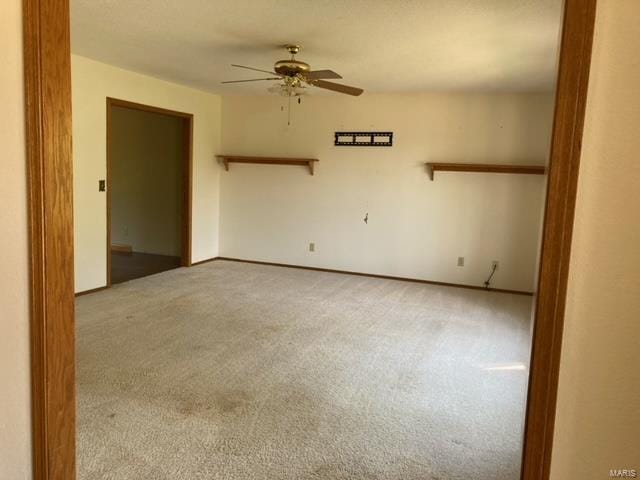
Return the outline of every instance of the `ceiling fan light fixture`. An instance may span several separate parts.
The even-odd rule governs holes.
[[[272,86],[267,89],[270,93],[272,93],[287,97],[296,97],[308,94],[308,88],[301,85],[293,85],[285,83]]]
[[[303,86],[299,85],[301,86],[294,86],[289,88],[290,96],[299,96],[308,94],[309,90],[307,87]]]
[[[290,59],[277,61],[274,66],[274,71],[259,69],[247,66],[232,64],[232,66],[273,75],[273,77],[254,79],[227,81],[221,83],[239,83],[261,81],[281,80],[282,83],[268,89],[269,92],[288,97],[300,97],[308,92],[307,87],[314,87],[354,96],[358,96],[363,93],[363,89],[327,81],[326,79],[341,79],[342,76],[331,70],[311,70],[310,64],[295,59],[295,55],[299,52],[301,47],[297,45],[286,45],[285,47],[291,55]]]

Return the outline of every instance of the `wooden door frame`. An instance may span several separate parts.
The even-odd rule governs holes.
[[[535,304],[530,372],[526,411],[521,479],[526,480],[547,480],[550,474],[562,338],[579,170],[595,22],[597,0],[565,0],[558,73],[546,197],[537,293]]]
[[[73,254],[70,49],[69,44],[69,0],[24,0],[24,61],[31,267],[32,403],[34,480],[73,480],[75,476],[75,392]],[[563,324],[573,222],[595,16],[596,0],[565,0],[565,5],[542,244],[538,291],[536,301],[521,480],[545,480],[549,478]]]
[[[111,277],[111,189],[112,184],[110,143],[112,108],[117,107],[146,112],[159,114],[181,119],[183,123],[182,181],[181,257],[181,266],[188,267],[192,265],[191,251],[192,229],[192,164],[194,116],[190,113],[186,113],[109,97],[106,97],[106,211],[106,227],[107,233],[106,237],[107,279],[107,287],[112,286]]]
[[[59,480],[75,478],[75,359],[73,213],[70,33],[68,0],[23,0],[24,58],[26,136],[28,183],[30,260],[32,418],[33,480]]]

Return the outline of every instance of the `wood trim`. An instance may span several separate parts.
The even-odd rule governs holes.
[[[143,104],[107,97],[106,102],[106,190],[107,196],[106,201],[107,235],[107,287],[112,286],[111,273],[111,202],[112,198],[111,193],[112,184],[110,139],[112,107],[119,107],[180,118],[183,120],[184,148],[182,158],[182,179],[183,183],[182,196],[182,208],[181,237],[182,241],[181,266],[191,266],[192,244],[192,195],[193,173],[193,140],[194,118],[193,114],[181,112]]]
[[[535,315],[522,466],[522,480],[547,480],[550,475],[561,346],[578,176],[595,20],[596,0],[566,0],[565,4],[551,150],[538,287]]]
[[[193,143],[194,121],[193,114],[183,118],[183,133],[184,137],[183,142],[184,149],[183,156],[183,168],[182,177],[183,181],[182,230],[182,249],[181,262],[182,266],[189,267],[192,263],[192,207],[193,175]]]
[[[70,60],[69,41],[69,0],[23,0],[24,12],[25,93],[31,260],[32,384],[33,466],[34,480],[73,480],[75,476],[75,431],[73,246],[72,202]],[[559,367],[559,362],[573,220],[596,4],[596,0],[565,0],[565,10],[543,237],[539,286],[536,309],[521,480],[547,480],[549,476]]]
[[[173,117],[179,117],[188,119],[193,118],[193,114],[149,105],[118,99],[111,97],[107,97],[108,102],[113,106],[115,106],[153,113],[165,115]]]
[[[23,0],[25,98],[30,238],[32,421],[33,437],[33,479],[38,480],[69,480],[75,478],[75,356],[73,241],[71,90],[69,11],[68,0]]]
[[[222,161],[226,171],[229,171],[229,164],[232,163],[258,164],[283,165],[304,166],[308,167],[310,174],[314,176],[315,168],[315,164],[320,160],[309,158],[294,158],[272,157],[239,156],[236,155],[217,155],[216,157]]]
[[[527,174],[544,175],[546,172],[546,167],[543,165],[518,165],[496,164],[451,163],[439,163],[427,162],[426,164],[430,180],[434,180],[435,171],[462,172],[487,173],[520,174]]]
[[[108,289],[110,287],[104,286],[96,288],[92,289],[91,289],[76,293],[75,296],[76,297],[83,296],[89,294],[95,293],[100,291]]]
[[[195,262],[194,262],[189,266],[195,266],[211,262],[215,261],[220,259],[220,257],[213,257],[211,258]]]
[[[487,288],[481,286],[451,283],[428,280],[368,273],[317,267],[305,266],[290,264],[260,261],[243,259],[228,257],[216,257],[210,260],[220,260],[271,266],[309,270],[313,271],[333,273],[353,275],[374,278],[419,283],[433,285],[486,291],[522,295],[533,296],[532,292],[505,289]]]
[[[133,252],[132,247],[131,245],[117,244],[111,244],[110,251],[111,249],[111,253],[118,253],[126,255],[131,255]]]
[[[112,286],[111,270],[112,271],[111,251],[110,247],[112,243],[111,238],[111,202],[112,198],[111,191],[111,153],[110,142],[111,120],[111,104],[109,98],[107,98],[106,111],[106,139],[106,208],[106,244],[107,248],[106,259],[106,283],[105,287],[108,288]]]

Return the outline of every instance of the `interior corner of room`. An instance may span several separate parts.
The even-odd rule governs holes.
[[[193,263],[219,257],[328,269],[481,287],[492,271],[494,261],[500,264],[490,283],[493,288],[523,292],[534,292],[537,248],[544,200],[544,175],[480,175],[472,173],[441,172],[430,182],[426,161],[544,165],[548,155],[554,97],[553,92],[369,94],[356,98],[312,96],[293,106],[293,123],[287,126],[280,97],[245,94],[220,95],[156,79],[73,54],[72,61],[74,120],[74,148],[76,292],[88,291],[106,286],[108,265],[104,244],[107,233],[107,193],[97,187],[107,174],[105,104],[106,97],[194,114],[192,175],[191,254]],[[395,132],[393,148],[341,148],[333,145],[333,133],[346,125]],[[133,214],[122,198],[113,206],[112,242],[145,254],[158,251],[136,240],[136,221],[123,219],[120,213]],[[300,166],[237,164],[226,172],[218,154],[317,158],[313,177]],[[155,156],[152,149],[139,153],[139,158]]]
[[[521,467],[523,425],[531,343],[532,299],[536,286],[555,98],[553,62],[538,60],[496,83],[487,77],[463,86],[451,72],[439,80],[424,68],[431,89],[392,85],[372,72],[360,80],[367,90],[315,79],[341,77],[332,70],[311,70],[308,63],[319,51],[290,44],[259,55],[251,48],[222,49],[206,82],[188,79],[189,70],[174,76],[175,83],[76,53],[72,55],[76,286],[78,323],[79,457],[103,466],[115,462],[114,441],[133,449],[132,429],[158,432],[157,442],[142,448],[146,456],[166,455],[176,440],[188,445],[186,476],[212,469],[228,478],[243,478],[244,471],[287,478],[341,478],[415,478],[471,476],[474,458],[482,458],[481,477],[512,480]],[[246,55],[261,63],[275,61],[272,87],[242,79],[240,71],[256,69],[231,62]],[[409,455],[388,452],[381,442],[358,440],[359,431],[374,439],[382,432]],[[129,475],[144,475],[150,465],[124,460],[116,465]],[[495,440],[486,444],[460,430],[457,423],[469,423]],[[271,453],[268,465],[260,465],[260,444],[272,449],[274,433],[281,448]],[[91,40],[79,25],[78,50],[91,52]],[[550,30],[559,29],[559,11],[543,14]],[[461,445],[473,452],[460,466],[452,463]],[[337,57],[342,74],[358,76],[346,58]],[[96,475],[93,463],[81,462],[80,479]],[[355,461],[339,463],[342,448],[353,449]],[[463,421],[454,414],[437,414],[446,405],[465,412]],[[151,401],[159,416],[149,420],[143,411]],[[549,52],[556,52],[556,37],[551,35],[544,43]],[[175,467],[164,458],[156,468],[166,473]],[[239,451],[247,464],[230,458],[229,448]],[[136,393],[122,395],[121,382],[132,385]],[[101,451],[95,429],[105,429]],[[335,467],[323,465],[323,457],[338,461]],[[99,372],[107,372],[98,383],[90,379]],[[100,404],[109,412],[106,418],[96,410]],[[285,460],[287,473],[275,474]],[[185,421],[194,428],[178,432]]]
[[[297,2],[293,0],[190,0],[183,2],[98,2],[91,0],[5,0],[0,5],[0,96],[3,107],[0,206],[0,479],[12,480],[196,479],[361,480],[556,480],[637,477],[640,418],[638,222],[640,125],[639,0],[405,1]],[[158,250],[139,237],[126,206],[109,219],[109,195],[119,188],[109,183],[109,105],[192,116],[189,146],[190,173],[179,197],[188,208],[188,227],[157,234],[174,240],[171,250]],[[180,267],[120,283],[110,282],[109,262],[157,255],[175,258],[180,251]],[[284,70],[309,64],[325,78],[285,79],[271,69],[281,60]],[[392,134],[371,145],[374,132]]]

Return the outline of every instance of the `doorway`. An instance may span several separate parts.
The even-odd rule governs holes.
[[[107,286],[191,264],[190,246],[191,242],[191,180],[193,115],[111,98],[107,98],[107,246]]]
[[[49,0],[25,0],[25,73],[30,200],[32,295],[32,343],[34,478],[75,478],[75,419],[72,208],[71,187],[71,120],[68,3]],[[549,177],[538,293],[536,300],[536,319],[526,425],[522,480],[548,478],[560,350],[571,236],[594,19],[595,1],[566,0]]]

